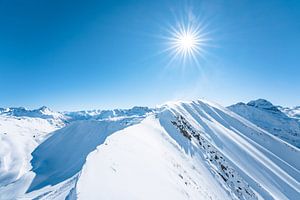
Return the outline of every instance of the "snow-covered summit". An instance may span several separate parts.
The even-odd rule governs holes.
[[[280,110],[270,102],[264,99],[256,99],[258,100],[253,100],[247,103],[248,106],[252,106],[257,108],[260,109],[268,110],[270,111],[277,112]]]

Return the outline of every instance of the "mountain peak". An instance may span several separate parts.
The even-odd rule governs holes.
[[[42,114],[47,115],[53,115],[54,113],[51,109],[46,106],[43,106],[35,110],[31,110],[34,111],[35,111]]]
[[[253,100],[247,103],[248,106],[256,107],[256,108],[268,110],[275,111],[279,111],[277,107],[275,106],[270,102],[264,99],[256,99],[258,100]]]
[[[43,106],[37,109],[42,111],[43,109],[43,111],[46,110],[50,110],[47,106]]]

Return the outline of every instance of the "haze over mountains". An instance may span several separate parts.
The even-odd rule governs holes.
[[[300,107],[286,108],[275,106],[266,100],[260,99],[247,103],[238,103],[227,108],[202,100],[187,102],[180,101],[166,104],[157,108],[137,107],[130,109],[100,110],[72,112],[55,112],[46,107],[33,110],[22,108],[0,108],[0,199],[193,199],[300,199]]]

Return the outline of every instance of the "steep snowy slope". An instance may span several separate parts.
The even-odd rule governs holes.
[[[13,183],[6,185],[0,186],[0,199],[110,199],[280,199],[300,199],[300,150],[275,136],[228,109],[215,104],[204,101],[195,101],[191,102],[178,102],[170,103],[146,114],[117,117],[98,120],[88,120],[74,121],[63,128],[56,131],[33,151],[31,163],[32,171],[23,175]]]
[[[188,135],[192,138],[196,137],[199,142],[200,146],[204,150],[207,157],[212,164],[211,168],[218,168],[222,178],[229,186],[234,185],[231,189],[234,193],[240,187],[236,185],[238,181],[234,180],[232,174],[235,178],[237,172],[241,178],[246,181],[255,193],[265,199],[300,199],[300,187],[299,183],[300,177],[299,171],[300,167],[300,162],[299,158],[300,154],[299,150],[280,140],[237,115],[222,107],[208,102],[198,101],[199,102],[177,104],[169,106],[175,115],[182,116],[180,128],[182,133]],[[220,153],[225,160],[221,161],[220,161]],[[184,127],[192,127],[188,132]],[[214,148],[210,149],[211,145]],[[225,164],[220,165],[220,162]]]
[[[268,131],[268,132],[297,147],[300,148],[300,121],[289,117],[278,109],[278,108],[267,101],[262,99],[258,99],[258,100],[247,103],[248,104],[240,103],[227,107],[232,111],[238,114],[252,122],[258,126]]]
[[[34,149],[47,135],[49,133],[57,129],[59,125],[54,125],[47,120],[39,118],[20,117],[4,116],[0,116],[0,187],[4,185],[8,184],[16,180],[30,170],[31,153]]]

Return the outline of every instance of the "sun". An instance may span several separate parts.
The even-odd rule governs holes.
[[[197,51],[198,45],[200,45],[198,36],[193,34],[190,32],[182,32],[184,33],[180,33],[174,37],[174,43],[173,41],[174,48],[181,52],[181,53],[186,54],[186,53],[190,54],[196,51]]]
[[[192,49],[195,45],[196,44],[195,39],[192,35],[185,35],[183,36],[182,36],[179,38],[179,42],[181,46],[184,50],[187,50]]]
[[[167,51],[170,52],[171,57],[170,64],[176,60],[182,61],[185,66],[188,61],[192,61],[198,65],[199,65],[199,59],[204,57],[205,52],[204,48],[207,44],[208,40],[209,40],[203,28],[200,24],[193,24],[189,23],[185,24],[181,23],[175,27],[171,27],[169,31],[170,35],[167,39],[168,39],[168,46]]]

